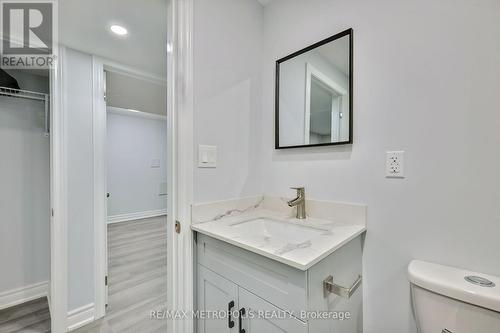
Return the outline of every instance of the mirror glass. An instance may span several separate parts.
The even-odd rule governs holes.
[[[276,140],[275,145],[276,149],[310,146],[348,144],[352,142],[352,30],[350,29],[303,49],[277,61],[276,74]]]

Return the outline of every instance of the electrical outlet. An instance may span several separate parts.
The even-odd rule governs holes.
[[[404,178],[404,151],[388,151],[386,154],[386,177],[391,178]]]

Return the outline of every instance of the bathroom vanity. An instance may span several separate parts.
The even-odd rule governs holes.
[[[325,332],[362,332],[362,288],[360,288],[362,271],[362,241],[365,230],[366,206],[307,200],[308,217],[303,220],[296,219],[293,210],[288,207],[284,199],[267,197],[253,197],[193,206],[193,228],[196,233],[197,308],[204,317],[197,320],[198,333],[236,332],[240,333],[261,332],[320,333]],[[230,315],[221,316],[222,312]]]

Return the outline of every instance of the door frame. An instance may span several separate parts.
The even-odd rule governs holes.
[[[58,58],[55,69],[50,71],[50,188],[50,199],[51,203],[50,222],[51,273],[50,282],[50,296],[51,330],[55,333],[67,332],[68,285],[68,254],[67,213],[67,134],[65,101],[66,97],[66,84],[65,70],[66,48],[61,45],[58,49]]]
[[[190,227],[191,223],[191,207],[194,195],[194,114],[193,41],[193,20],[194,0],[169,0],[167,23],[167,115],[170,164],[168,176],[168,191],[174,195],[168,195],[168,241],[169,247],[167,273],[169,277],[167,290],[168,300],[167,308],[173,310],[182,310],[192,314],[194,310],[194,272],[193,233]],[[168,320],[167,325],[168,332],[189,333],[194,332],[194,318],[176,320]],[[181,228],[176,233],[176,222]]]
[[[168,171],[168,196],[167,235],[168,239],[167,288],[167,309],[189,311],[194,311],[193,233],[190,228],[191,220],[191,206],[193,202],[194,153],[193,104],[193,0],[168,0],[167,23],[167,83],[167,93],[168,153],[170,157]],[[67,182],[67,129],[66,122],[65,47],[61,46],[59,50],[59,62],[55,72],[51,74],[51,196],[52,203],[51,226],[51,318],[52,332],[57,333],[67,332],[68,291]],[[105,176],[106,172],[104,144],[98,145],[105,140],[102,129],[106,122],[105,103],[100,92],[104,90],[104,70],[107,66],[121,72],[141,76],[137,71],[101,58],[92,57],[93,81],[93,126],[100,130],[93,133],[94,155],[94,192],[95,208],[94,212],[95,240],[95,320],[105,315],[105,294],[104,279],[107,267],[107,257],[105,244],[106,230],[106,205],[105,201],[106,187]],[[194,320],[190,319],[167,321],[168,332],[190,333],[194,332]],[[180,234],[175,232],[176,220],[181,224]]]
[[[94,220],[94,264],[95,274],[94,289],[95,293],[94,298],[94,320],[104,317],[106,313],[106,308],[108,292],[106,283],[108,270],[107,243],[107,200],[106,196],[107,190],[107,154],[106,149],[107,123],[106,95],[106,77],[105,72],[111,72],[128,76],[161,85],[166,86],[166,79],[151,73],[145,72],[107,59],[92,55],[92,80],[93,102],[92,106],[93,128],[93,196],[94,210],[93,214]]]

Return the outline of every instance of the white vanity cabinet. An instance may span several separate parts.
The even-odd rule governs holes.
[[[281,319],[277,316],[281,313],[285,315],[287,314],[281,309],[239,286],[239,300],[241,309],[245,309],[245,313],[249,315],[249,317],[243,319],[241,324],[241,328],[246,331],[240,333],[260,333],[264,332],[269,333],[281,333],[285,332],[290,333],[307,333],[308,331],[307,324],[291,316],[283,316]],[[259,317],[258,312],[266,312],[270,315],[266,317]],[[254,317],[250,317],[253,312]]]
[[[217,332],[224,333],[228,332],[245,333],[255,332],[262,333],[286,332],[293,333],[307,333],[307,327],[305,323],[290,316],[284,319],[272,318],[261,319],[256,316],[251,318],[251,313],[257,313],[260,311],[266,311],[269,313],[278,313],[283,311],[270,303],[208,269],[198,264],[198,309],[210,311],[228,311],[232,315],[221,318],[206,318],[198,320],[198,333],[204,333]],[[240,312],[242,314],[240,322],[239,316]]]
[[[357,289],[349,299],[324,291],[323,282],[329,275],[333,276],[336,284],[348,287],[361,275],[362,245],[361,236],[356,237],[306,270],[301,270],[258,254],[202,234],[197,233],[196,242],[197,264],[197,309],[208,311],[233,311],[233,316],[216,319],[210,318],[200,318],[197,322],[198,333],[272,333],[276,332],[299,333],[362,333],[362,288]],[[345,315],[348,311],[350,318],[342,320],[334,319],[317,319],[318,314],[325,316]],[[245,311],[241,321],[237,314]]]
[[[198,264],[197,275],[197,296],[198,310],[207,311],[238,311],[239,307],[238,300],[238,286],[234,283]],[[206,318],[198,320],[198,333],[211,332],[228,333],[233,332],[237,332],[236,318],[229,317],[227,318]]]

